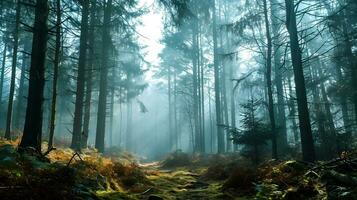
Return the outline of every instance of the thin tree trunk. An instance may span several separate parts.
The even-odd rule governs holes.
[[[217,40],[217,26],[216,5],[216,0],[213,0],[213,34],[214,54],[214,71],[215,91],[215,96],[216,116],[217,135],[218,153],[223,153],[225,148],[224,147],[224,139],[222,123],[221,112],[221,105],[220,84],[220,80],[219,76],[220,72],[219,67],[218,53]]]
[[[122,123],[123,119],[123,113],[122,104],[123,103],[119,102],[119,111],[120,115],[119,120],[119,135],[118,133],[119,137],[118,135],[119,139],[119,146],[121,146],[122,142],[122,127],[123,121]],[[120,94],[121,93],[121,89],[120,88]],[[121,98],[121,94],[120,95]]]
[[[43,96],[45,80],[45,62],[47,46],[47,42],[48,32],[47,23],[49,10],[48,5],[48,0],[37,0],[36,4],[35,13],[35,21],[33,31],[33,39],[31,59],[28,99],[27,103],[25,123],[22,140],[19,146],[20,151],[28,147],[32,147],[36,149],[40,152],[41,150],[42,125],[43,113]]]
[[[3,54],[2,65],[0,77],[0,114],[2,115],[2,106],[3,90],[4,81],[5,71],[6,64],[7,50],[7,45],[5,42],[4,47]],[[2,120],[1,119],[0,124],[2,124]]]
[[[206,152],[205,135],[205,102],[204,85],[204,69],[203,56],[203,52],[202,48],[200,48],[201,66],[201,73],[200,71],[201,77],[201,84],[200,82],[201,88],[201,113],[202,111],[201,118],[202,122],[201,135],[201,152]],[[200,45],[201,43],[201,33],[200,35]]]
[[[229,80],[231,80],[230,83],[230,88],[229,86],[231,93],[230,98],[231,120],[231,128],[236,129],[236,111],[235,98],[235,94],[232,79],[233,81],[233,73],[234,75],[233,65],[231,65],[230,68],[230,75]],[[237,145],[233,143],[234,151],[237,151]]]
[[[134,151],[132,138],[132,103],[131,99],[128,98],[127,101],[127,122],[126,139],[126,150],[129,151]]]
[[[278,151],[281,151],[283,153],[288,146],[287,141],[287,130],[285,106],[283,82],[283,70],[281,60],[282,55],[279,49],[279,16],[280,18],[279,11],[279,3],[275,0],[270,0],[271,4],[271,18],[272,24],[273,42],[274,64],[275,82],[277,93],[277,104],[278,102],[277,108],[278,112],[277,113],[277,124],[278,126],[276,130],[277,135],[276,136]]]
[[[289,102],[288,107],[289,105],[289,114],[291,119],[293,135],[294,136],[295,146],[298,147],[298,145],[299,141],[300,141],[298,132],[298,128],[295,117],[296,115],[295,101],[293,96],[292,95],[293,93],[291,80],[292,79],[288,78],[289,96],[290,94]]]
[[[330,152],[329,157],[330,159],[340,155],[340,147],[338,139],[337,141],[336,129],[334,123],[333,116],[331,112],[331,107],[328,98],[324,82],[319,83],[320,87],[322,98],[324,105],[325,113],[327,120],[326,118],[326,122],[328,125],[329,132],[328,139],[330,144],[329,147]],[[317,70],[317,74],[319,78],[323,77],[321,59],[317,58],[318,65]]]
[[[17,63],[18,44],[19,40],[19,30],[21,11],[21,5],[20,1],[17,1],[16,12],[16,17],[15,28],[13,38],[14,36],[14,44],[12,62],[11,78],[10,85],[9,99],[8,103],[7,116],[6,124],[5,137],[7,139],[11,139],[11,135],[10,132],[11,132],[13,105],[14,96],[15,88],[16,71]]]
[[[51,114],[50,121],[50,129],[49,136],[48,149],[51,149],[53,146],[54,134],[55,128],[56,114],[57,96],[57,92],[58,74],[60,62],[61,39],[61,0],[57,0],[56,3],[56,17],[57,15],[56,24],[56,38],[55,51],[54,66],[54,70],[52,90]]]
[[[169,109],[168,114],[169,125],[168,127],[169,145],[169,151],[172,151],[173,147],[173,143],[172,122],[172,93],[171,88],[172,90],[171,83],[171,67],[169,64],[167,73],[168,77],[168,109]]]
[[[25,74],[28,69],[28,63],[29,65],[28,58],[28,53],[31,49],[30,45],[32,45],[28,42],[31,39],[27,38],[24,45],[24,49],[22,61],[21,72],[20,77],[18,90],[17,95],[17,103],[15,107],[15,110],[13,120],[13,127],[17,129],[19,129],[22,127],[23,123],[22,124],[23,119],[23,115],[22,114],[24,110],[24,102],[21,100],[24,100],[25,84]]]
[[[176,70],[174,70],[174,78],[173,76],[174,82],[174,88],[173,92],[174,98],[173,106],[174,112],[174,128],[175,142],[176,150],[178,150],[179,149],[178,144],[179,137],[178,133],[177,114],[177,93],[176,95],[177,87],[177,77]]]
[[[211,88],[208,88],[208,93],[209,109],[209,118],[210,122],[209,120],[210,124],[210,152],[213,153],[214,138],[213,123],[212,111],[211,106]]]
[[[198,150],[197,151],[201,153],[202,151],[202,102],[201,83],[201,64],[200,51],[199,36],[200,32],[199,28],[199,24],[197,21],[197,33],[196,37],[197,45],[197,53],[196,51],[197,59],[197,100],[198,120],[199,131],[197,137],[198,138],[197,143]]]
[[[342,113],[342,117],[344,125],[344,129],[345,133],[349,139],[352,135],[352,127],[348,110],[347,96],[346,95],[344,92],[342,92],[339,97],[339,102],[341,107]],[[342,73],[341,68],[338,64],[337,67],[336,72],[337,76],[337,80],[340,82],[344,81],[343,80],[343,76]],[[350,144],[351,141],[350,141],[346,143],[348,143]],[[347,145],[349,146],[351,145]]]
[[[83,107],[85,84],[86,59],[87,55],[87,50],[88,30],[88,26],[89,4],[89,0],[82,0],[82,11],[81,28],[79,58],[78,68],[77,81],[76,96],[75,105],[74,118],[71,148],[78,150],[81,148],[82,129]]]
[[[272,147],[272,156],[273,160],[278,158],[277,149],[276,132],[275,121],[274,102],[273,98],[272,81],[272,40],[270,31],[270,27],[268,15],[268,11],[267,0],[263,0],[264,6],[265,28],[266,26],[267,47],[267,59],[266,63],[267,71],[267,79],[268,99],[268,106],[270,122],[271,127]]]
[[[93,67],[95,62],[97,61],[95,55],[95,35],[96,11],[97,8],[96,3],[97,5],[96,0],[92,0],[91,2],[90,17],[90,28],[88,36],[89,47],[89,61],[87,66],[88,68],[86,75],[86,87],[85,102],[84,115],[83,130],[82,143],[81,141],[82,148],[88,147],[87,146],[89,134],[89,129],[91,113],[91,106],[92,94],[93,80],[92,82],[93,74]]]
[[[109,133],[109,147],[112,147],[113,145],[113,133],[114,117],[114,98],[115,94],[114,87],[112,87],[112,89],[110,99],[110,116]]]
[[[199,81],[198,83],[199,68],[198,64],[199,64],[198,56],[198,52],[199,50],[197,38],[198,32],[198,26],[196,21],[194,21],[192,27],[193,31],[192,38],[192,45],[193,51],[192,58],[193,72],[192,76],[193,84],[193,92],[192,90],[193,98],[193,115],[194,119],[195,139],[195,143],[194,152],[199,152],[200,150],[200,130],[199,109],[199,105],[200,107],[199,100]]]
[[[323,159],[327,159],[328,155],[330,155],[329,149],[330,147],[328,134],[325,128],[325,124],[326,118],[325,114],[322,110],[321,105],[320,91],[318,90],[317,85],[313,87],[312,88],[313,104],[314,112],[316,116],[317,127],[320,139],[322,140],[321,145],[323,152]],[[311,75],[311,79],[316,81],[318,78],[316,72],[311,69],[311,66],[309,66],[310,73]]]

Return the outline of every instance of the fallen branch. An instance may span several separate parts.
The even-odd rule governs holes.
[[[51,148],[46,151],[46,152],[41,155],[44,157],[46,156],[52,151],[57,149],[55,147],[51,147]]]
[[[348,186],[357,186],[357,178],[350,176],[345,174],[339,173],[333,170],[331,170],[327,172],[326,171],[325,178],[331,178],[336,181],[343,184],[343,185]]]
[[[84,162],[84,161],[81,157],[79,153],[76,151],[73,155],[69,161],[66,166],[67,166],[68,168],[71,163],[73,159],[74,161],[75,156],[78,156],[80,160]]]
[[[144,195],[151,191],[153,188],[150,188],[144,191],[145,192],[140,193],[140,195]]]

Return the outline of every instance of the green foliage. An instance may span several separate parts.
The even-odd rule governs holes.
[[[258,148],[266,144],[271,138],[271,133],[269,127],[263,121],[263,120],[258,117],[257,110],[262,102],[252,99],[246,103],[241,105],[243,109],[242,114],[241,112],[242,117],[241,124],[241,129],[233,127],[227,127],[227,128],[231,135],[232,139],[235,144],[241,144],[245,145],[245,149],[248,157],[252,157],[255,163],[257,164],[259,160],[259,150]]]
[[[241,124],[242,122],[241,130],[235,128],[231,128],[230,131],[232,135],[232,140],[237,144],[242,144],[250,146],[257,146],[264,145],[271,138],[271,134],[267,125],[263,123],[262,119],[257,117],[257,110],[261,103],[262,102],[252,99],[245,104],[241,105],[243,109]]]

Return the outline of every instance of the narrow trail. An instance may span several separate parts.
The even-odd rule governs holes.
[[[148,163],[141,166],[148,172],[148,179],[153,183],[153,187],[143,193],[141,199],[175,199],[179,200],[198,199],[202,200],[203,199],[215,200],[216,199],[234,199],[221,191],[222,183],[218,182],[211,182],[205,181],[202,177],[205,169],[201,168],[186,168],[186,167],[171,169],[160,169],[158,163]]]

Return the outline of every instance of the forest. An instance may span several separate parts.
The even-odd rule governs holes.
[[[219,199],[296,200],[300,199],[323,200],[357,200],[357,0],[0,0],[0,199],[43,200],[112,200],[116,199],[149,200],[214,200]]]

